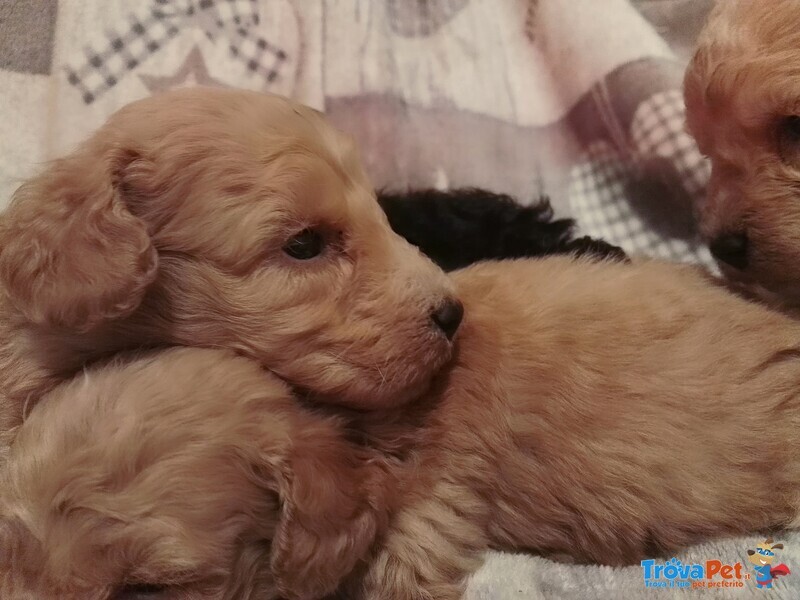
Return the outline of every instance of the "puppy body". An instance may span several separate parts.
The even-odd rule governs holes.
[[[719,0],[699,39],[696,52],[686,71],[684,86],[688,125],[702,152],[710,158],[712,168],[706,201],[697,209],[701,229],[727,276],[754,289],[764,289],[796,305],[800,302],[800,84],[800,2],[796,0]]]
[[[695,268],[650,262],[631,265],[550,260],[486,263],[453,274],[466,311],[453,369],[435,386],[435,395],[419,405],[414,455],[419,474],[368,573],[355,583],[352,593],[383,600],[460,598],[464,576],[478,565],[481,552],[490,547],[570,556],[580,561],[614,565],[629,564],[647,556],[666,555],[699,540],[787,526],[797,517],[800,504],[800,457],[797,453],[800,418],[800,324],[731,295]],[[409,412],[394,421],[367,424],[376,441],[400,439]]]
[[[581,560],[617,565],[672,550],[701,539],[789,525],[798,513],[800,478],[797,450],[800,325],[728,293],[697,269],[655,263],[615,264],[556,259],[488,263],[453,274],[467,311],[453,367],[436,382],[432,394],[397,412],[366,412],[354,421],[369,447],[404,458],[416,471],[398,498],[400,504],[369,567],[349,580],[346,593],[367,598],[458,598],[465,576],[479,564],[482,551],[490,547],[569,555]],[[381,507],[391,508],[386,488],[372,487],[387,467],[339,472],[341,465],[370,465],[368,457],[349,461],[327,419],[317,422],[294,407],[285,386],[260,372],[252,363],[212,351],[182,350],[118,373],[99,371],[61,389],[34,410],[17,437],[10,465],[12,498],[7,529],[20,561],[9,568],[8,590],[33,589],[85,598],[88,588],[104,599],[119,582],[174,583],[223,599],[241,575],[229,549],[210,567],[204,558],[182,571],[180,558],[227,541],[230,532],[208,527],[226,508],[203,502],[195,490],[206,490],[215,475],[239,483],[213,487],[222,503],[232,502],[248,516],[234,538],[275,539],[275,498],[281,476],[275,464],[303,439],[313,468],[298,498],[331,498],[330,508],[343,500],[324,492],[344,492],[353,515],[369,514],[368,523],[363,541],[381,529]],[[97,556],[80,553],[52,564],[67,570],[40,580],[24,564],[36,565],[61,546],[60,531],[74,538],[81,512],[58,510],[66,488],[79,500],[97,497],[117,507],[121,497],[137,499],[154,508],[158,520],[175,515],[197,517],[178,522],[189,543],[145,523],[138,550],[175,546],[162,571],[147,563],[132,575],[121,565],[140,564],[130,558],[128,529],[118,530],[102,505],[87,518],[97,524],[79,543],[93,549],[98,535],[117,559],[99,569],[82,567]],[[255,483],[239,470],[262,446],[268,440],[267,483]],[[327,581],[327,590],[349,571],[370,543],[347,546]],[[292,572],[300,582],[315,581],[318,567],[300,543]],[[172,472],[184,482],[175,489],[140,486],[141,474]],[[133,420],[133,432],[153,430],[153,439],[116,435],[119,424]],[[97,465],[104,465],[105,489],[120,487],[120,495],[96,495]],[[300,523],[319,525],[324,510],[311,506]],[[72,440],[71,446],[44,444],[45,434]],[[247,573],[268,573],[264,553]],[[171,451],[190,448],[183,463],[173,463]],[[54,476],[45,477],[32,464],[49,465]],[[261,584],[266,598],[275,593],[271,579]],[[137,467],[125,467],[136,453],[143,457]],[[207,458],[232,455],[245,459],[203,461]],[[226,434],[229,422],[245,429]],[[169,397],[157,392],[166,380]],[[253,401],[251,385],[263,391]]]
[[[51,392],[31,414],[14,439],[0,497],[0,596],[5,600],[35,598],[39,600],[132,600],[145,591],[174,599],[314,598],[329,593],[367,551],[377,531],[385,526],[393,480],[382,462],[344,441],[337,420],[317,418],[298,407],[286,385],[251,362],[220,350],[177,349],[88,371]]]

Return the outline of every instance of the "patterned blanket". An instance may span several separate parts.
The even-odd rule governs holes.
[[[322,110],[357,139],[375,185],[388,188],[482,186],[529,201],[549,195],[559,216],[575,216],[585,233],[604,238],[630,252],[683,261],[710,262],[695,233],[691,207],[701,199],[709,169],[685,131],[680,86],[685,61],[712,0],[0,0],[0,209],[18,184],[46,161],[67,151],[126,102],[175,87],[202,84],[266,90],[291,96]],[[798,572],[777,581],[773,590],[758,590],[750,579],[740,588],[695,589],[647,587],[641,566],[618,569],[558,565],[533,556],[493,554],[471,583],[468,598],[632,598],[706,593],[715,598],[771,596],[800,599],[800,536],[783,536],[786,548],[781,558]],[[748,564],[745,550],[759,540],[748,538],[691,549],[681,560]]]
[[[694,233],[691,206],[703,189],[708,169],[683,128],[683,110],[679,89],[684,61],[710,0],[574,0],[58,0],[5,0],[0,6],[0,104],[6,117],[0,125],[0,202],[5,202],[18,182],[41,162],[68,150],[119,106],[146,95],[182,85],[204,84],[268,90],[292,96],[327,112],[335,123],[357,137],[375,184],[392,187],[478,185],[531,201],[543,193],[550,196],[558,213],[577,217],[587,234],[603,237],[629,251],[683,261],[708,260]]]

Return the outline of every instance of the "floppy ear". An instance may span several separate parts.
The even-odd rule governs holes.
[[[282,503],[282,513],[272,545],[272,570],[277,587],[282,596],[290,600],[303,600],[323,597],[335,591],[341,582],[369,552],[377,536],[387,525],[393,478],[387,468],[368,451],[347,443],[329,422],[305,428],[293,440],[294,446],[287,470],[279,483]]]
[[[772,549],[783,549],[784,547],[784,545],[782,543],[772,544]]]
[[[129,212],[120,195],[120,182],[126,168],[138,158],[134,153],[115,146],[89,143],[71,156],[56,161],[44,173],[22,185],[15,194],[11,206],[0,218],[0,284],[15,307],[33,323],[85,332],[102,321],[127,316],[139,305],[147,287],[156,277],[157,255],[143,222]]]

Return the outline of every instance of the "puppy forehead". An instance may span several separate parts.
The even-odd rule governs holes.
[[[200,147],[214,148],[220,141],[236,143],[222,145],[228,148],[236,146],[256,152],[266,146],[274,146],[276,151],[286,144],[303,147],[308,151],[321,155],[327,155],[339,162],[348,162],[354,147],[349,137],[337,130],[317,111],[282,96],[248,91],[197,87],[172,91],[131,103],[113,115],[99,137],[119,141],[126,140],[146,150],[188,142]]]
[[[262,223],[283,221],[290,225],[318,222],[347,229],[356,229],[362,226],[375,224],[383,215],[375,199],[372,186],[362,166],[357,147],[350,137],[328,125],[318,113],[302,107],[295,115],[299,121],[297,126],[282,130],[276,135],[275,130],[265,127],[263,133],[256,133],[243,150],[248,155],[243,158],[256,173],[256,193],[250,199],[251,209]]]
[[[349,171],[329,157],[300,148],[285,148],[276,155],[259,159],[251,166],[254,171],[251,181],[241,189],[232,189],[224,177],[212,182],[213,188],[203,188],[202,182],[192,201],[179,209],[168,232],[168,239],[178,247],[210,256],[232,268],[248,268],[263,257],[263,253],[273,251],[284,244],[290,236],[305,228],[321,226],[350,234],[361,232],[377,233],[388,228],[370,186],[363,184],[357,172]]]
[[[266,194],[259,203],[258,209],[266,220],[285,213],[291,221],[301,221],[318,222],[346,229],[356,229],[364,225],[374,225],[375,218],[382,215],[372,189],[357,166],[349,167],[338,160],[322,155],[308,155],[301,158],[289,156],[281,159],[267,168],[262,176],[262,189],[269,190],[273,194]]]
[[[360,223],[374,225],[382,216],[352,139],[330,125],[319,112],[278,96],[231,90],[181,90],[135,103],[119,112],[110,125],[130,137],[159,163],[173,165],[170,169],[162,168],[166,180],[176,179],[190,182],[180,195],[183,199],[175,203],[175,216],[164,235],[181,247],[194,242],[189,237],[217,240],[229,238],[220,255],[231,254],[226,250],[236,245],[236,253],[248,254],[248,245],[274,233],[285,234],[285,229],[318,222],[349,228],[358,228]],[[234,231],[241,238],[238,246],[229,239]]]
[[[727,109],[729,124],[755,129],[769,125],[776,115],[792,114],[800,108],[800,32],[796,16],[800,10],[800,0],[777,0],[769,2],[753,2],[749,0],[724,0],[718,3],[698,41],[697,49],[687,73],[686,81],[687,103],[693,106],[699,105],[714,113]]]

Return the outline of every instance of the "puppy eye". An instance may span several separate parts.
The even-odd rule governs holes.
[[[110,600],[158,600],[167,589],[166,585],[138,583],[136,584],[127,584],[118,589],[112,596]]]
[[[319,255],[324,248],[324,239],[320,233],[312,229],[306,229],[291,237],[282,248],[285,253],[293,258],[300,260],[309,260]]]
[[[782,119],[779,125],[778,134],[778,141],[779,151],[783,160],[793,162],[800,160],[800,116],[796,115],[792,115]]]

